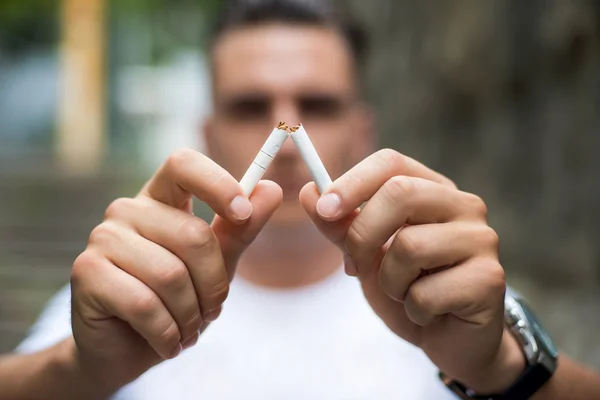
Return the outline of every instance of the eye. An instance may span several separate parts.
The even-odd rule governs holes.
[[[250,121],[265,118],[269,115],[270,103],[267,98],[259,96],[245,96],[231,99],[226,102],[224,108],[225,114],[232,119],[239,120]]]
[[[299,103],[300,109],[303,119],[320,118],[336,118],[341,114],[344,108],[344,101],[336,96],[330,95],[313,95],[311,96],[306,96],[300,99]]]

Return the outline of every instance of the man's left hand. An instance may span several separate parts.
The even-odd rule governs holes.
[[[503,318],[506,283],[503,269],[498,261],[498,236],[488,225],[486,204],[478,196],[458,190],[450,180],[412,159],[392,150],[382,150],[367,158],[338,179],[320,196],[313,183],[304,186],[300,196],[301,202],[319,229],[344,251],[346,273],[359,277],[365,296],[374,310],[393,332],[422,349],[438,368],[479,393],[498,393],[511,385],[524,368],[524,358],[515,340],[504,328]]]

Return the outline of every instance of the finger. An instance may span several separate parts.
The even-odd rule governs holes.
[[[242,187],[228,172],[206,156],[193,150],[185,149],[172,154],[141,191],[140,195],[152,198],[163,203],[182,210],[187,210],[192,195],[207,203],[217,214],[233,223],[239,223],[248,219],[252,212],[251,204],[243,193]]]
[[[175,255],[157,244],[114,222],[107,222],[98,226],[92,233],[90,237],[90,248],[99,251],[110,261],[118,267],[139,280],[155,292],[160,298],[178,325],[183,343],[197,333],[203,323],[197,294],[186,265]]]
[[[475,196],[424,179],[404,176],[398,176],[390,179],[383,185],[365,206],[349,228],[346,243],[347,248],[359,265],[362,263],[367,264],[372,261],[383,245],[397,230],[406,225],[436,223],[457,220],[479,220],[484,219],[484,215],[478,215],[480,209],[473,209],[471,198]]]
[[[181,350],[181,336],[177,324],[157,294],[140,281],[114,265],[101,255],[86,251],[79,256],[74,265],[72,273],[72,281],[73,287],[82,292],[80,298],[87,298],[97,309],[101,316],[114,316],[126,322],[145,339],[158,355],[164,359],[172,358],[178,355]]]
[[[449,223],[407,226],[403,228],[396,234],[383,259],[379,272],[381,286],[388,296],[397,301],[404,301],[409,288],[425,271],[429,271],[448,266],[456,265],[473,257],[480,255],[493,257],[497,255],[498,238],[494,230],[486,225],[467,222],[453,222]]]
[[[450,188],[457,188],[452,181],[411,158],[389,149],[384,149],[373,154],[358,164],[332,183],[317,204],[317,209],[321,218],[332,221],[342,218],[352,212],[363,203],[369,200],[390,178],[401,175],[417,177],[439,183]]]
[[[315,225],[324,236],[333,243],[337,245],[340,249],[345,251],[345,241],[348,230],[356,217],[359,213],[358,209],[353,213],[339,220],[333,221],[326,221],[320,217],[316,209],[316,205],[320,197],[318,190],[314,182],[309,182],[300,191],[299,199],[301,204]]]
[[[187,340],[186,340],[182,342],[182,349],[185,350],[190,348],[196,344],[199,338],[200,334],[200,333],[198,330],[194,335]]]
[[[316,210],[316,204],[320,196],[317,188],[314,182],[310,182],[303,187],[300,193],[300,202],[311,219],[321,233],[329,240],[337,246],[344,254],[344,269],[346,274],[352,276],[356,276],[358,271],[355,263],[345,247],[345,240],[348,230],[354,219],[359,213],[358,209],[353,213],[337,221],[325,221],[319,216]]]
[[[429,324],[438,316],[450,314],[458,318],[474,324],[485,325],[495,317],[495,312],[503,307],[497,307],[503,300],[506,287],[504,272],[497,260],[490,258],[471,259],[462,265],[423,277],[414,282],[409,288],[404,305],[408,318],[417,325],[424,326]]]
[[[163,247],[178,257],[187,267],[187,272],[195,289],[196,296],[203,317],[207,320],[207,315],[218,308],[225,300],[228,294],[230,280],[234,271],[227,272],[218,239],[208,223],[203,220],[185,212],[171,207],[152,199],[122,199],[112,204],[108,213],[109,219],[122,221],[132,227],[143,237]]]
[[[234,269],[238,259],[244,250],[250,245],[281,203],[283,194],[280,186],[271,181],[262,180],[257,186],[251,196],[250,200],[252,204],[253,211],[252,215],[246,223],[242,225],[233,224],[217,215],[211,225],[213,231],[219,241],[226,266],[231,278],[233,277]]]

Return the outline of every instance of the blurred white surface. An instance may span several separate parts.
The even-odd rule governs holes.
[[[194,148],[202,152],[205,148],[201,130],[203,120],[210,110],[210,83],[205,58],[200,54],[192,51],[179,53],[168,65],[155,67],[143,66],[132,66],[123,68],[118,75],[117,105],[125,117],[141,127],[138,147],[144,169],[155,170],[173,150],[184,147]]]

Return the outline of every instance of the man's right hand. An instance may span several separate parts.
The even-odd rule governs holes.
[[[217,317],[226,298],[239,256],[253,240],[279,205],[282,197],[281,188],[273,182],[261,181],[249,201],[243,194],[241,186],[229,173],[205,156],[192,150],[182,150],[173,154],[134,199],[118,199],[109,206],[103,222],[93,230],[86,249],[75,261],[71,275],[72,297],[72,323],[78,365],[94,380],[115,390],[133,380],[151,367],[164,360],[176,357],[182,349],[193,345],[209,322]],[[208,204],[217,214],[211,225],[192,214],[192,196]]]

